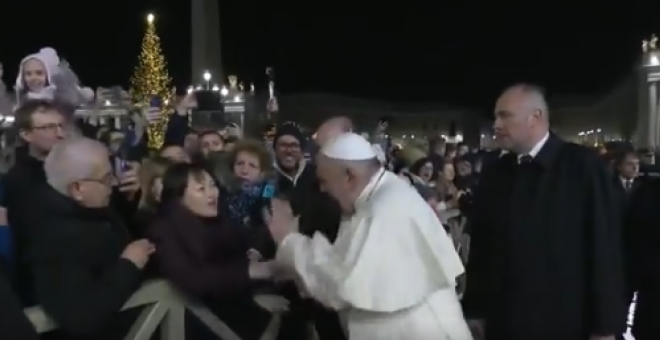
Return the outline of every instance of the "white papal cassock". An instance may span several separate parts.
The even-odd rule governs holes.
[[[312,239],[294,232],[284,239],[279,247],[277,260],[294,269],[299,277],[299,283],[307,293],[325,305],[339,311],[351,340],[471,340],[472,336],[463,317],[462,309],[455,291],[456,277],[463,273],[464,269],[452,243],[435,214],[412,187],[392,173],[381,170],[371,180],[355,204],[355,215],[341,225],[338,237],[334,246],[319,232]]]

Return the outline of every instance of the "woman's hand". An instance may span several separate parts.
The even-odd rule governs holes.
[[[266,280],[272,278],[274,273],[274,267],[272,261],[266,262],[255,261],[251,261],[249,265],[249,275],[251,279],[260,280]]]
[[[249,249],[247,253],[247,256],[249,260],[254,262],[261,261],[263,258],[260,252],[254,249]]]
[[[264,294],[260,294],[253,297],[256,304],[265,310],[274,313],[278,313],[287,312],[289,309],[290,302],[283,297],[276,295]]]

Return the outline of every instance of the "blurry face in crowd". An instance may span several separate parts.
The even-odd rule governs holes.
[[[111,165],[108,159],[110,154],[106,153],[95,155],[91,165],[92,169],[90,176],[74,183],[70,187],[70,195],[83,206],[93,208],[106,207],[109,203],[113,185],[115,182]]]
[[[292,169],[296,168],[302,156],[301,144],[300,144],[299,140],[292,136],[288,135],[283,135],[278,138],[275,144],[275,148],[276,156],[278,163],[282,168],[288,169]]]
[[[449,181],[453,181],[455,177],[455,170],[453,165],[451,164],[445,164],[442,171],[442,175],[445,180]]]
[[[637,176],[639,172],[639,166],[640,162],[639,158],[633,155],[628,155],[623,161],[618,169],[621,176],[625,178],[629,179],[633,178]]]
[[[202,217],[213,217],[217,216],[218,210],[218,200],[219,192],[215,182],[209,173],[204,172],[196,175],[191,175],[188,180],[188,184],[184,193],[182,200],[183,205],[196,215]]]
[[[461,161],[457,163],[457,171],[459,176],[467,176],[471,174],[472,172],[472,167],[470,163],[466,161]]]
[[[34,91],[38,91],[44,88],[47,84],[47,71],[45,65],[39,59],[33,58],[26,61],[23,65],[23,77],[25,84],[29,90]]]
[[[110,151],[114,154],[118,152],[119,152],[124,140],[124,134],[120,132],[112,132],[109,139],[109,145]]]
[[[433,176],[434,168],[432,163],[430,162],[426,162],[420,169],[418,174],[417,175],[425,181],[430,181]]]
[[[358,191],[359,180],[357,174],[340,162],[328,158],[321,155],[317,157],[317,166],[316,171],[322,190],[327,193],[339,203],[344,212],[353,212],[355,200],[360,193]]]
[[[163,186],[162,177],[155,177],[153,180],[151,187],[151,194],[155,202],[160,202]]]
[[[444,156],[444,155],[446,151],[446,144],[444,143],[438,143],[435,148],[434,152],[438,155]]]
[[[202,153],[206,156],[211,152],[216,152],[224,150],[224,143],[220,135],[213,133],[202,136],[200,140],[200,144]]]
[[[457,155],[462,156],[469,153],[469,147],[466,145],[460,145],[458,148]]]
[[[255,182],[263,178],[263,175],[260,164],[259,159],[256,155],[246,152],[239,152],[236,157],[235,162],[233,166],[233,171],[236,176],[247,181],[251,182]]]
[[[183,148],[179,146],[173,145],[165,148],[161,151],[160,156],[168,159],[176,163],[189,163],[190,159],[188,155]]]
[[[495,109],[495,116],[494,131],[498,145],[504,149],[515,152],[527,152],[528,145],[532,137],[533,130],[542,122],[543,114],[538,104],[528,98],[518,89],[512,89],[506,91],[497,101]]]
[[[188,134],[187,136],[186,134],[184,141],[184,146],[183,144],[184,149],[191,153],[195,152],[198,150],[199,146],[198,135],[196,134]]]
[[[64,117],[58,112],[54,110],[45,110],[36,112],[32,116],[32,122],[31,127],[25,130],[21,131],[21,137],[36,149],[42,152],[48,152],[60,141],[66,137],[66,133],[63,128],[65,121]]]

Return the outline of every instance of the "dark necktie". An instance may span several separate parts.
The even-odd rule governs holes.
[[[625,189],[626,191],[630,191],[632,187],[632,180],[626,180],[625,183]]]

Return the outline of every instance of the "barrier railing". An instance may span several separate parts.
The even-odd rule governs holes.
[[[448,232],[454,243],[455,248],[463,263],[466,267],[469,256],[470,246],[470,235],[465,232],[466,218],[458,209],[451,209],[441,213],[441,219],[443,220],[443,224],[448,227]],[[465,273],[457,278],[457,291],[461,299],[468,281]]]
[[[226,324],[219,319],[207,308],[184,297],[165,280],[155,280],[145,283],[123,306],[122,311],[143,306],[145,307],[126,335],[125,340],[149,340],[160,325],[162,340],[185,340],[185,311],[188,310],[222,340],[242,340]],[[25,313],[39,334],[59,329],[57,323],[45,313],[41,307],[37,306],[25,309]],[[275,313],[260,340],[275,340],[279,332],[281,321],[281,315]]]

